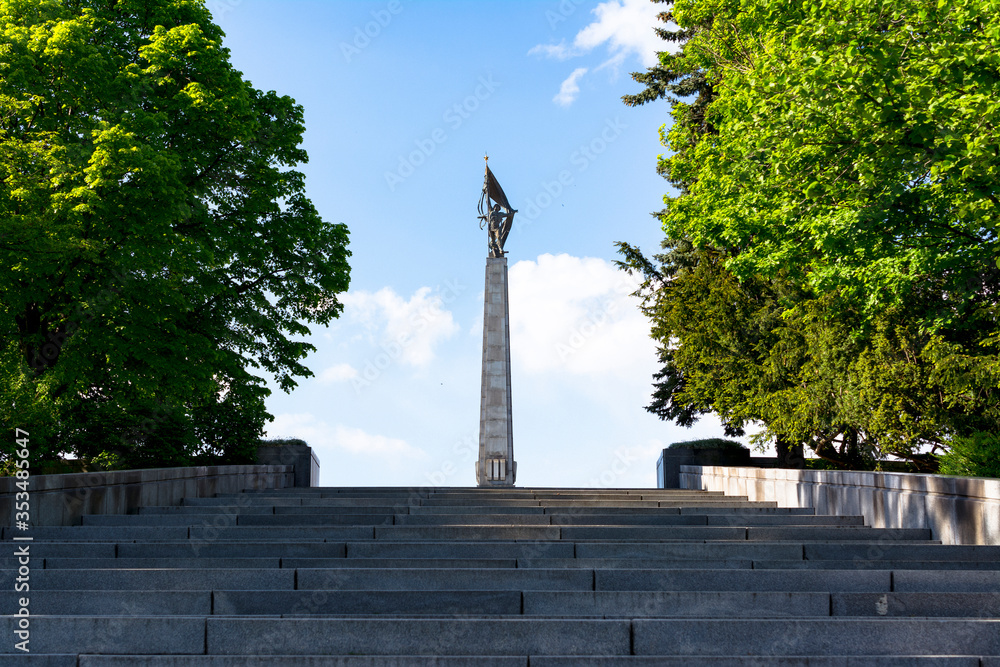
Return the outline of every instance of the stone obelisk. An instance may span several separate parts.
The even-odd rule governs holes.
[[[489,230],[489,253],[486,266],[479,457],[476,466],[477,485],[481,487],[515,485],[516,465],[513,454],[510,349],[507,260],[503,248],[515,213],[487,164],[485,182],[479,208],[481,225]]]

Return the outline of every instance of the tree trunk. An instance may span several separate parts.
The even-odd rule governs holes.
[[[776,438],[776,448],[779,468],[805,469],[805,462],[802,443],[792,444],[783,437]]]

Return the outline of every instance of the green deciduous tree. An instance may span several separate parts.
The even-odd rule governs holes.
[[[1000,429],[1000,379],[997,350],[999,180],[1000,32],[996,3],[974,0],[943,4],[849,0],[817,4],[763,0],[678,0],[664,16],[681,26],[672,34],[682,49],[639,78],[648,88],[625,103],[638,103],[678,94],[680,74],[696,101],[672,100],[673,125],[661,135],[671,154],[660,158],[659,169],[677,189],[659,215],[667,235],[664,252],[651,262],[623,243],[624,264],[647,275],[644,295],[664,363],[650,410],[681,423],[714,410],[731,429],[758,420],[779,444],[808,443],[823,457],[854,468],[890,452],[932,465],[920,448],[947,445],[956,436]]]
[[[348,287],[347,227],[324,222],[304,193],[304,176],[294,168],[305,161],[302,108],[289,98],[257,90],[231,66],[223,35],[200,0],[2,0],[0,8],[0,260],[0,408],[5,425],[30,431],[33,456],[41,460],[67,451],[124,465],[166,465],[226,452],[230,459],[246,458],[266,423],[264,371],[286,391],[310,371],[300,363],[312,347],[295,338],[308,333],[307,323],[326,324],[343,309],[336,296]]]
[[[686,0],[674,10],[682,23],[712,15],[712,29],[696,33],[684,49],[704,69],[718,96],[707,115],[719,133],[670,159],[670,171],[694,183],[689,193],[672,201],[663,223],[673,232],[732,251],[728,266],[739,275],[768,274],[790,265],[806,281],[823,291],[838,288],[869,312],[899,301],[929,276],[943,280],[961,307],[975,309],[984,280],[981,270],[996,263],[1000,214],[998,159],[1000,103],[1000,22],[993,2],[968,0],[932,6],[922,0],[887,3],[879,0],[846,0],[823,4]],[[671,144],[683,144],[690,131],[676,125]],[[967,314],[960,309],[939,316],[941,326]]]

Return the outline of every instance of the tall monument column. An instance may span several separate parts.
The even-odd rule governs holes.
[[[489,233],[489,254],[486,265],[479,457],[476,466],[477,485],[481,487],[498,486],[513,486],[516,478],[516,463],[513,456],[510,350],[507,261],[503,247],[510,229],[515,210],[511,208],[503,192],[487,164],[485,181],[479,207],[481,228],[486,227]]]
[[[479,453],[477,468],[477,482],[479,486],[507,485],[511,487],[514,483],[516,470],[513,455],[511,384],[507,265],[507,257],[488,257],[486,268],[482,377]]]

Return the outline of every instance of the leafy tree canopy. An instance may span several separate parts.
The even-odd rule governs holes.
[[[647,89],[623,100],[632,105],[667,98],[674,123],[660,134],[671,153],[660,157],[658,169],[676,188],[659,214],[666,233],[663,252],[649,261],[635,248],[622,243],[623,266],[646,275],[642,293],[663,363],[649,410],[685,426],[709,411],[718,413],[731,436],[757,421],[780,448],[809,443],[819,455],[845,467],[861,467],[889,452],[928,464],[920,449],[1000,427],[1000,369],[996,318],[1000,279],[997,239],[1000,96],[1000,24],[994,3],[974,0],[936,5],[920,1],[839,0],[818,4],[764,0],[677,0],[660,17],[678,24],[660,31],[679,51],[660,53],[660,65],[634,77]]]
[[[245,457],[266,423],[264,371],[287,391],[310,372],[301,362],[312,347],[296,339],[310,332],[305,323],[326,324],[343,310],[336,296],[348,288],[347,227],[324,222],[304,193],[304,176],[294,168],[308,159],[301,147],[304,111],[291,98],[257,90],[231,66],[221,32],[200,0],[2,0],[0,8],[0,261],[6,268],[0,275],[0,409],[5,424],[30,431],[33,457],[40,459],[69,452],[128,465],[172,464],[213,452]]]
[[[674,11],[679,24],[710,25],[685,43],[685,56],[697,63],[718,94],[706,116],[718,131],[669,159],[669,173],[693,184],[684,196],[671,199],[663,221],[668,234],[729,251],[727,266],[742,278],[755,274],[774,275],[784,268],[822,292],[839,289],[869,314],[906,298],[929,277],[944,278],[955,307],[926,322],[931,329],[951,324],[984,305],[983,282],[993,278],[1000,247],[997,235],[1000,211],[1000,3],[982,0],[930,3],[923,0],[840,0],[825,3],[713,0],[680,0]],[[687,147],[693,128],[677,123],[669,136],[671,148]]]

